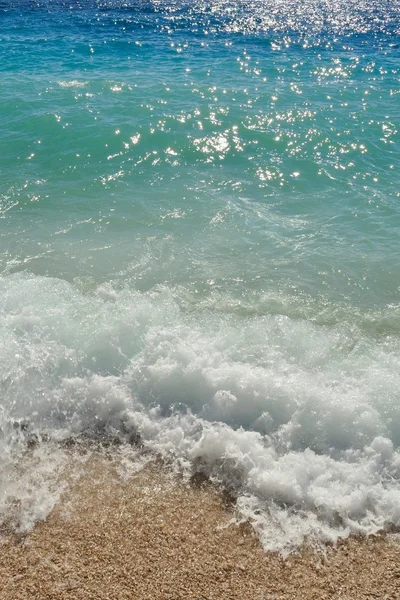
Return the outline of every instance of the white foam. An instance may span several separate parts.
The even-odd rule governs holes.
[[[27,453],[25,444],[17,445],[14,439],[11,447],[5,444],[3,439],[0,445],[1,458],[0,475],[0,523],[18,532],[25,532],[31,529],[36,522],[45,518],[59,501],[60,497],[66,486],[65,479],[59,478],[66,465],[66,455],[64,451],[52,444],[40,444]]]
[[[73,87],[81,88],[86,86],[88,83],[88,81],[69,80],[65,80],[63,81],[61,80],[57,82],[60,87],[68,88]]]
[[[87,295],[62,280],[18,274],[0,279],[0,372],[2,384],[1,430],[8,432],[14,420],[23,419],[30,434],[48,434],[54,441],[80,435],[124,437],[127,441],[139,433],[143,444],[171,460],[187,473],[200,469],[235,493],[239,515],[252,518],[266,548],[288,551],[298,546],[306,536],[319,541],[334,540],[351,532],[371,533],[390,525],[400,525],[399,475],[400,407],[397,391],[400,387],[400,343],[396,337],[371,335],[359,322],[325,325],[283,315],[240,315],[219,310],[229,301],[225,298],[204,310],[191,311],[177,291],[162,286],[147,293],[104,286]],[[12,465],[22,448],[16,435],[3,433],[2,453]],[[49,509],[43,497],[32,493],[25,526]],[[1,509],[4,513],[10,494],[23,499],[25,491],[4,477]],[[43,482],[57,467],[50,451],[36,480]],[[46,453],[45,445],[34,451]],[[53,504],[57,495],[48,494]]]

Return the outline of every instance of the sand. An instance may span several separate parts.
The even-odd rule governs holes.
[[[79,480],[72,483],[59,504],[44,522],[40,522],[28,535],[3,534],[0,550],[0,596],[1,600],[68,599],[137,599],[146,600],[169,599],[314,600],[400,599],[400,544],[395,536],[377,536],[366,539],[352,539],[322,553],[307,550],[283,560],[278,554],[264,553],[250,525],[228,525],[235,512],[225,497],[210,484],[180,482],[163,465],[152,463],[126,479],[118,473],[113,458],[94,453],[86,464]]]

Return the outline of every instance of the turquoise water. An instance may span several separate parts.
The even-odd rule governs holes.
[[[399,2],[180,1],[0,1],[0,358],[2,451],[4,460],[0,507],[5,515],[10,495],[26,494],[22,484],[17,491],[10,475],[30,435],[55,439],[84,435],[124,436],[134,429],[147,447],[175,458],[184,470],[202,469],[236,492],[241,513],[252,517],[266,548],[291,548],[307,535],[323,540],[400,524],[400,303],[400,157],[399,140],[400,110]],[[35,497],[20,520],[29,524],[43,513],[43,501]]]

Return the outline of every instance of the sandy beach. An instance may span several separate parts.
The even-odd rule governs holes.
[[[325,600],[398,599],[400,595],[400,543],[395,535],[377,536],[361,539],[352,539],[318,553],[309,549],[283,560],[278,554],[265,554],[249,524],[229,525],[235,511],[227,498],[208,483],[180,481],[164,467],[153,462],[128,477],[119,472],[111,455],[100,455],[95,452],[85,464],[79,478],[71,484],[60,502],[45,521],[39,523],[28,535],[3,533],[1,544],[0,595],[1,600],[65,599],[172,599]]]

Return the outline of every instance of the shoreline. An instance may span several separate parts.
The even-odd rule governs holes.
[[[137,472],[121,473],[111,451],[102,453],[92,452],[85,463],[80,462],[80,476],[71,481],[61,500],[44,522],[39,522],[29,534],[9,534],[0,541],[0,600],[51,599],[172,599],[315,600],[397,599],[400,595],[400,541],[397,536],[382,535],[366,538],[351,538],[321,552],[305,549],[299,554],[284,559],[276,553],[265,553],[250,524],[234,525],[228,523],[234,516],[233,508],[216,488],[208,483],[185,483],[159,464],[152,461]],[[71,452],[72,468],[75,455]]]

